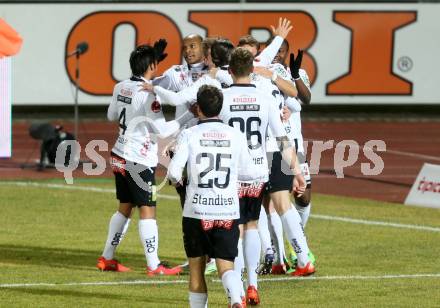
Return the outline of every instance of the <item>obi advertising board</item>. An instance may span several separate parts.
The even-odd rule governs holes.
[[[292,51],[304,50],[303,66],[307,71],[312,82],[312,104],[440,104],[439,75],[440,67],[440,41],[437,36],[440,31],[440,5],[415,3],[227,3],[165,3],[161,2],[139,3],[11,3],[0,4],[0,16],[14,26],[24,39],[23,51],[14,59],[13,94],[15,105],[40,105],[73,104],[72,80],[75,74],[75,57],[65,58],[81,42],[87,42],[90,49],[80,58],[80,104],[108,104],[115,83],[130,76],[128,58],[135,45],[142,43],[151,43],[160,38],[166,38],[169,43],[167,50],[169,56],[160,66],[160,72],[174,64],[181,63],[182,37],[192,33],[197,33],[203,36],[223,36],[236,43],[241,35],[250,33],[263,42],[269,38],[271,25],[276,25],[278,17],[286,17],[292,21],[294,28],[288,37]]]

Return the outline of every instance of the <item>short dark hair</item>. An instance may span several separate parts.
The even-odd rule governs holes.
[[[235,77],[244,77],[249,75],[253,70],[253,62],[254,58],[251,52],[246,49],[242,47],[237,47],[232,53],[229,68],[232,73]]]
[[[241,47],[245,45],[248,45],[256,47],[257,51],[260,49],[260,45],[259,41],[256,40],[253,36],[249,35],[245,35],[240,38],[238,43],[238,47]]]
[[[271,36],[266,42],[266,46],[270,45],[274,39],[274,36]],[[284,38],[282,45],[284,44],[285,46],[286,44],[288,51],[290,48],[289,42],[285,39]]]
[[[208,56],[211,48],[214,43],[218,38],[214,37],[206,37],[202,42],[202,47],[205,58],[206,57]]]
[[[224,66],[229,64],[230,59],[232,51],[234,48],[233,44],[229,40],[225,39],[219,39],[215,41],[211,47],[211,53],[212,61],[216,67],[219,67]]]
[[[204,116],[209,117],[213,117],[218,116],[222,108],[223,102],[223,95],[220,89],[213,86],[208,85],[204,85],[198,90],[197,97],[197,103],[201,112],[202,112]]]
[[[157,62],[156,56],[154,48],[148,45],[138,45],[135,50],[131,53],[129,61],[131,70],[133,76],[142,76],[148,69],[152,64],[156,64]]]

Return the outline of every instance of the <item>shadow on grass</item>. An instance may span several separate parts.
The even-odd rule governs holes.
[[[63,248],[56,248],[36,246],[27,246],[0,244],[0,262],[16,264],[39,265],[54,267],[75,269],[94,268],[97,259],[101,254],[101,250],[87,250]],[[142,249],[140,246],[139,249],[140,253],[138,254],[119,252],[116,257],[122,262],[129,262],[137,264],[142,263],[146,263],[144,254],[142,254]],[[160,256],[161,260],[169,261],[172,264],[177,264],[182,263],[183,259],[179,258],[164,256]]]
[[[29,288],[8,288],[1,290],[11,295],[19,293],[23,295],[48,296],[60,297],[64,298],[68,301],[70,300],[74,301],[81,298],[102,300],[109,301],[119,301],[129,305],[130,302],[141,302],[148,306],[149,304],[164,305],[170,304],[174,305],[178,304],[183,305],[184,298],[168,298],[155,296],[149,293],[145,293],[145,296],[137,296],[132,294],[128,295],[123,294],[124,290],[120,288],[120,292],[114,293],[114,290],[107,292],[101,292],[91,291],[88,285],[88,290],[82,291],[74,290],[37,288],[33,287]],[[148,286],[145,287],[147,290]]]

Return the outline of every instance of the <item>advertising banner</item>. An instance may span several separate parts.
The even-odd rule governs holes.
[[[429,207],[440,208],[440,165],[437,165],[425,163],[423,166],[416,179],[405,201],[405,205],[413,205]]]
[[[76,57],[65,58],[81,42],[87,42],[89,47],[87,52],[81,55],[79,65],[80,104],[107,104],[115,83],[130,76],[128,57],[136,44],[152,42],[160,38],[168,39],[168,57],[160,66],[161,71],[174,64],[181,63],[182,37],[192,33],[197,33],[203,36],[223,36],[236,43],[240,36],[250,33],[263,43],[270,37],[270,25],[276,25],[279,17],[285,17],[291,20],[294,27],[287,39],[293,52],[304,49],[303,67],[309,74],[312,84],[312,104],[440,104],[440,94],[438,90],[440,65],[440,41],[437,36],[440,31],[440,5],[429,3],[332,3],[328,2],[274,3],[215,3],[211,2],[173,3],[156,2],[142,3],[69,3],[0,3],[0,16],[15,26],[26,42],[22,51],[14,61],[14,105],[42,105],[73,104],[73,85],[76,69]]]

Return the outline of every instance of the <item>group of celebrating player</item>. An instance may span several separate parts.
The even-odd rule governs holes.
[[[259,304],[258,274],[290,274],[294,276],[306,276],[315,273],[314,258],[308,247],[304,231],[310,211],[311,180],[304,152],[300,118],[301,104],[310,104],[311,94],[307,73],[301,68],[302,50],[295,56],[291,52],[289,67],[286,62],[290,46],[286,38],[292,27],[290,21],[280,18],[277,27],[272,27],[273,36],[261,52],[258,41],[249,35],[242,37],[236,48],[229,40],[221,38],[203,38],[198,35],[189,35],[183,39],[185,64],[172,66],[161,76],[154,79],[158,63],[166,57],[166,41],[161,39],[152,46],[140,45],[131,53],[130,62],[133,77],[116,84],[108,111],[108,119],[119,121],[119,135],[111,153],[112,168],[115,176],[117,198],[120,202],[118,211],[111,217],[106,245],[96,267],[104,271],[127,271],[131,270],[114,259],[115,250],[126,233],[133,208],[139,207],[139,233],[147,261],[147,275],[177,275],[183,270],[181,266],[171,267],[160,261],[158,255],[158,228],[156,222],[156,196],[155,173],[158,162],[158,138],[175,137],[175,141],[166,151],[171,159],[167,175],[181,197],[183,240],[189,267],[189,301],[191,307],[206,307],[208,301],[205,271],[217,271],[227,294],[230,307],[242,307]],[[161,109],[166,104],[176,107],[175,120],[166,121]],[[286,233],[290,254],[285,255],[283,234]],[[241,277],[247,272],[247,284],[245,289]],[[290,259],[290,270],[286,266],[286,259]]]

